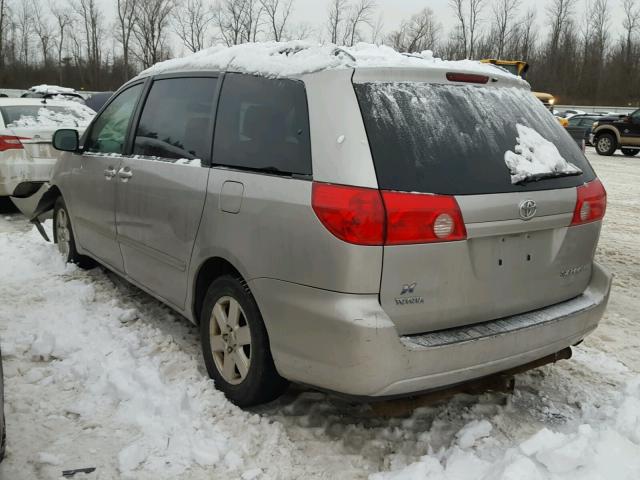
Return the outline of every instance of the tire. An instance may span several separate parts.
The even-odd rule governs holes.
[[[612,156],[615,152],[618,146],[616,137],[610,133],[604,133],[597,136],[595,140],[595,147],[598,154],[602,156]]]
[[[84,269],[90,269],[96,267],[96,262],[91,258],[78,254],[76,247],[74,235],[66,205],[62,197],[58,197],[55,203],[53,221],[53,228],[54,242],[58,247],[59,252],[63,257],[66,263],[73,263]]]
[[[281,395],[289,383],[277,373],[270,350],[268,335],[256,302],[242,278],[226,275],[215,280],[210,286],[205,296],[200,316],[200,330],[203,355],[208,374],[214,381],[217,389],[223,392],[230,401],[240,407],[247,407],[272,401]]]
[[[636,156],[639,152],[640,154],[640,149],[636,149],[622,148],[621,150],[624,155],[630,157]]]

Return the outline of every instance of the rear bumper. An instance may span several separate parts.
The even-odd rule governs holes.
[[[24,152],[19,152],[21,154],[0,159],[0,196],[12,196],[19,184],[26,182],[46,182],[50,180],[52,172],[57,159],[28,158]]]
[[[555,353],[580,341],[597,327],[606,307],[611,285],[611,275],[595,263],[589,286],[580,297],[540,310],[492,322],[440,332],[404,337],[399,336],[392,322],[381,308],[376,295],[353,295],[341,294],[268,279],[253,280],[250,284],[265,320],[276,366],[281,375],[290,380],[349,395],[369,397],[382,397],[403,395],[446,387],[521,366]]]

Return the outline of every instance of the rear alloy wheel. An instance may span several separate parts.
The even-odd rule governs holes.
[[[598,154],[604,156],[612,156],[615,152],[617,148],[617,140],[613,134],[607,133],[603,133],[598,136],[595,141],[595,147]]]
[[[224,276],[215,280],[209,288],[205,297],[200,317],[201,339],[204,360],[210,377],[214,379],[216,388],[224,393],[230,401],[242,408],[274,400],[284,392],[288,382],[277,373],[272,357],[267,333],[257,305],[251,293],[243,280],[232,276]]]
[[[640,149],[634,149],[626,148],[622,148],[621,150],[624,155],[627,156],[632,157],[637,155],[640,151]]]
[[[78,254],[72,229],[67,207],[61,196],[56,201],[54,209],[54,222],[53,226],[54,234],[54,242],[58,245],[58,250],[64,259],[66,263],[76,263],[80,268],[87,269],[91,269],[97,265],[91,258]]]

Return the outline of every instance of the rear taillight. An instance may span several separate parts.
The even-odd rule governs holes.
[[[20,140],[28,140],[28,138],[13,136],[4,135],[0,135],[0,152],[11,150],[20,150],[24,148]]]
[[[331,233],[345,242],[361,245],[382,245],[384,240],[384,233],[385,215],[380,193],[377,189],[360,188],[318,183],[313,183],[312,206],[318,218]]]
[[[600,220],[604,217],[606,210],[606,192],[602,184],[598,178],[591,182],[577,187],[577,200],[573,218],[572,225],[578,225],[592,222]]]
[[[446,74],[447,80],[453,82],[475,83],[478,84],[487,84],[489,81],[489,77],[484,75],[461,73],[456,73],[450,72]]]
[[[462,240],[466,238],[466,231],[459,207],[454,197],[449,196],[396,192],[365,188],[313,183],[312,208],[324,226],[337,237],[349,243],[361,245],[403,245]]]
[[[414,244],[462,240],[466,238],[466,231],[460,210],[455,198],[451,196],[382,191],[382,197],[385,205],[387,222],[386,231],[386,244],[391,245]]]

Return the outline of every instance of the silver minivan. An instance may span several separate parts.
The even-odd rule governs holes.
[[[217,387],[241,407],[276,399],[290,381],[352,396],[386,398],[446,387],[536,362],[575,345],[598,326],[608,299],[612,277],[593,260],[607,203],[605,190],[579,148],[533,95],[525,82],[495,67],[483,75],[464,64],[426,62],[417,68],[356,63],[277,77],[223,69],[214,70],[198,63],[144,73],[122,87],[101,110],[80,140],[75,130],[58,130],[53,143],[63,153],[35,216],[54,209],[54,239],[66,260],[87,268],[99,262],[200,325],[204,362]],[[532,172],[514,181],[504,153],[517,152],[523,126],[534,131],[574,167],[569,171]],[[298,53],[285,52],[282,63]]]

